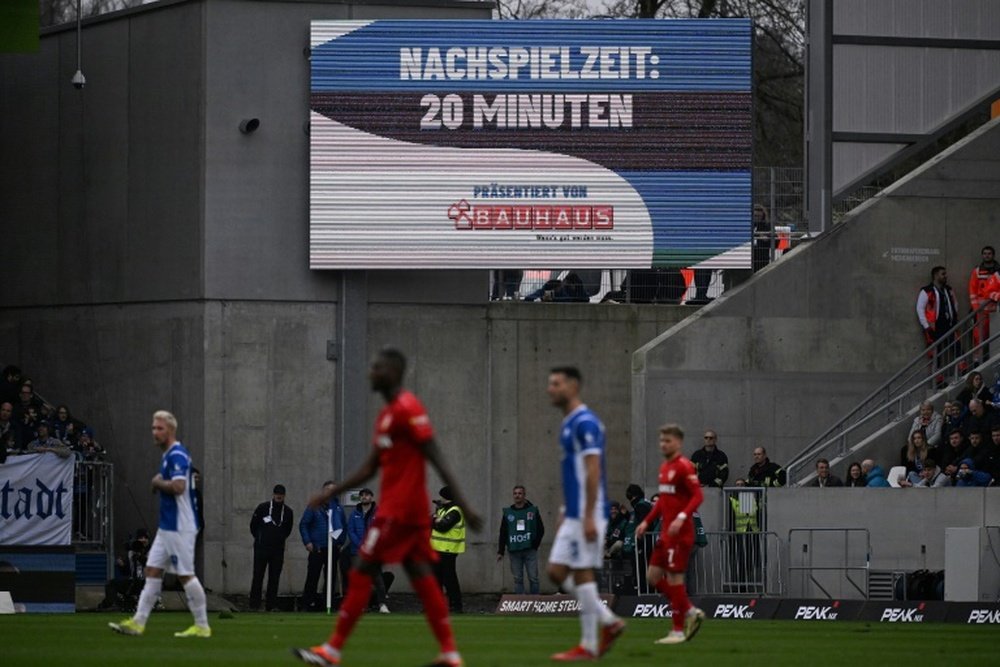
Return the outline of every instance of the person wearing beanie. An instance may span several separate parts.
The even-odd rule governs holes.
[[[263,578],[266,569],[268,576],[265,602],[265,610],[270,611],[276,610],[277,592],[284,559],[285,543],[294,525],[293,511],[284,503],[286,490],[283,485],[277,484],[273,489],[272,499],[257,506],[250,523],[250,531],[254,539],[254,554],[252,582],[250,592],[250,609],[256,611],[260,609]]]

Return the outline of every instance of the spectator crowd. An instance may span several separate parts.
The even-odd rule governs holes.
[[[21,368],[9,364],[3,370],[0,385],[0,461],[11,455],[51,452],[63,457],[75,456],[77,460],[99,461],[104,459],[105,452],[95,437],[94,430],[73,415],[68,406],[64,404],[54,405],[39,395],[32,380],[22,374]]]

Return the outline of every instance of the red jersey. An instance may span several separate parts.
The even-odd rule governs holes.
[[[402,390],[393,400],[384,406],[376,421],[373,445],[377,449],[382,473],[380,501],[377,510],[377,517],[408,525],[423,526],[430,524],[430,504],[426,489],[426,469],[423,446],[433,438],[433,431],[426,410],[417,397],[409,391]]]
[[[692,513],[701,505],[703,494],[695,468],[691,461],[681,454],[674,459],[665,461],[661,464],[658,481],[658,501],[644,521],[649,525],[653,525],[658,517],[662,517],[663,532],[682,511],[688,515],[684,523],[693,527]]]

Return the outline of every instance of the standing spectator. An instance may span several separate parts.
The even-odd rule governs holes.
[[[621,554],[624,536],[624,530],[629,518],[629,512],[617,501],[610,502],[610,510],[609,521],[605,536],[605,558],[618,558]]]
[[[302,541],[307,553],[307,574],[303,588],[302,603],[305,609],[314,610],[321,609],[321,597],[317,590],[320,574],[324,574],[324,582],[329,576],[334,583],[336,579],[336,569],[340,561],[338,550],[346,541],[344,513],[336,495],[332,493],[334,484],[331,479],[323,484],[323,490],[332,492],[326,507],[315,508],[307,506],[300,519],[299,530]],[[327,572],[328,554],[328,535],[332,537],[332,553],[333,572]],[[346,586],[343,586],[343,593],[346,594]]]
[[[343,574],[348,572],[364,541],[365,536],[373,521],[376,511],[376,505],[373,492],[367,488],[362,488],[359,492],[359,502],[355,507],[347,521],[347,529],[348,541],[341,553],[341,570]],[[387,591],[385,576],[379,565],[373,576],[374,591],[373,595],[375,604],[379,613],[387,614],[391,612],[386,603]],[[344,585],[344,596],[348,587]]]
[[[985,383],[982,373],[975,371],[968,376],[961,392],[957,395],[956,399],[961,406],[968,406],[969,402],[974,399],[978,399],[982,401],[986,407],[993,407],[992,404],[993,395],[991,390]]]
[[[74,449],[84,460],[91,461],[100,461],[104,459],[105,451],[98,441],[94,437],[94,430],[89,427],[84,427],[80,432],[80,436]],[[196,494],[200,492],[200,481],[197,477],[197,470],[193,469],[195,473]],[[199,496],[198,508],[200,512],[202,506]],[[202,521],[199,525],[203,527],[204,523]]]
[[[755,273],[768,265],[771,260],[772,238],[772,231],[768,216],[767,209],[759,204],[753,205],[752,218],[753,239],[752,246],[752,269]]]
[[[887,488],[891,486],[888,481],[885,473],[882,468],[871,459],[866,459],[861,464],[863,472],[867,480],[867,487],[876,488]]]
[[[943,424],[943,433],[946,438],[952,431],[956,430],[964,431],[964,421],[965,417],[963,407],[959,401],[946,401],[944,405]]]
[[[12,403],[12,404],[18,400],[18,393],[21,386],[21,369],[14,365],[7,365],[2,372],[2,384],[0,384],[0,401]]]
[[[935,412],[933,404],[929,401],[924,401],[920,406],[918,415],[914,419],[910,431],[911,434],[918,430],[922,431],[929,447],[935,448],[941,444],[942,440],[943,420],[940,414]]]
[[[850,464],[847,473],[845,484],[846,487],[863,487],[867,486],[867,481],[861,463],[856,461]]]
[[[446,486],[439,490],[440,500],[435,500],[436,510],[432,521],[431,547],[437,552],[438,560],[434,567],[439,584],[445,590],[449,603],[451,613],[462,613],[463,609],[461,589],[456,570],[457,556],[466,550],[466,523],[462,508],[456,503],[450,487]]]
[[[28,453],[53,453],[62,458],[67,458],[73,453],[60,441],[50,436],[49,432],[50,430],[48,423],[44,421],[39,421],[37,425],[37,437],[28,444]]]
[[[703,436],[703,446],[693,453],[690,460],[694,464],[698,474],[700,485],[710,487],[724,487],[729,475],[728,458],[718,447],[718,437],[715,431],[707,430]]]
[[[637,575],[645,571],[646,565],[643,556],[645,552],[643,545],[635,540],[635,527],[644,520],[652,508],[652,504],[646,499],[643,489],[637,484],[633,483],[626,488],[626,497],[632,508],[624,527],[622,554],[629,559],[633,558],[637,550],[640,554],[640,566]]]
[[[770,461],[764,447],[756,447],[752,453],[754,462],[748,473],[746,482],[749,487],[783,487],[786,483],[786,472],[777,464]]]
[[[511,506],[503,508],[501,517],[498,543],[497,562],[502,560],[505,549],[509,551],[510,567],[514,583],[514,594],[524,594],[524,579],[526,574],[529,584],[529,592],[534,595],[539,593],[538,563],[537,555],[544,533],[544,526],[538,508],[526,499],[526,491],[524,486],[518,485],[513,488],[513,502]]]
[[[14,415],[17,419],[34,408],[36,416],[40,414],[43,404],[41,400],[34,395],[33,385],[29,382],[22,382],[18,392],[18,400],[14,407]]]
[[[54,419],[52,421],[53,436],[72,447],[79,435],[79,430],[83,427],[82,423],[72,417],[68,407],[63,404],[56,408]]]
[[[979,433],[984,440],[990,438],[990,434],[993,426],[996,422],[995,416],[992,412],[988,411],[985,404],[980,399],[972,399],[969,403],[969,413],[966,418],[966,436],[970,437],[972,433]]]
[[[840,487],[844,486],[843,482],[837,477],[830,473],[830,465],[828,460],[824,458],[819,458],[815,464],[816,476],[812,482],[807,486],[816,487]]]
[[[957,337],[954,341],[943,341],[943,337],[957,322],[957,301],[953,290],[947,283],[947,272],[944,266],[935,266],[931,271],[932,282],[920,289],[916,304],[916,312],[926,343],[928,357],[935,361],[935,367],[940,368],[948,362],[944,356],[949,347],[953,345],[952,350],[956,356],[960,353]],[[936,378],[938,385],[944,385],[944,377],[940,373]]]
[[[981,249],[981,263],[972,270],[968,285],[968,289],[971,311],[977,312],[973,332],[973,347],[989,339],[990,333],[990,314],[996,310],[996,305],[989,296],[989,283],[991,278],[1000,268],[995,259],[995,249],[988,245]],[[984,348],[973,351],[973,364],[978,365],[984,357],[989,356],[988,348]],[[982,311],[977,310],[986,303]]]
[[[7,401],[3,401],[0,405],[0,440],[5,439],[8,433],[15,433],[15,424],[13,421],[13,404]]]
[[[923,469],[925,459],[931,454],[931,450],[928,445],[922,431],[918,430],[910,434],[907,445],[905,445],[901,451],[900,464],[906,467],[907,473],[914,472],[918,472]]]
[[[268,575],[265,603],[265,610],[270,611],[276,610],[277,595],[280,576],[283,566],[285,543],[294,525],[293,510],[285,505],[285,487],[279,483],[273,489],[272,499],[257,506],[250,521],[250,531],[254,539],[254,558],[252,582],[249,601],[251,610],[256,611],[260,609],[262,585],[265,569]]]
[[[957,470],[957,464],[963,457],[968,445],[967,441],[961,431],[956,429],[949,433],[947,443],[943,446],[939,448],[935,460],[939,462],[942,467],[946,469],[951,465],[954,464]]]

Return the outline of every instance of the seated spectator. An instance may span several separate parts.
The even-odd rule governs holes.
[[[991,475],[983,471],[976,470],[972,459],[966,458],[961,461],[955,476],[954,486],[959,487],[982,487],[989,486],[992,480]]]
[[[837,477],[830,473],[830,465],[828,460],[824,458],[819,458],[815,464],[816,476],[808,486],[813,487],[840,487],[844,486],[843,482]]]
[[[764,447],[756,447],[752,454],[754,462],[749,471],[746,480],[747,485],[753,487],[781,487],[786,485],[786,472],[778,465],[770,461]]]
[[[922,470],[924,461],[930,455],[932,450],[928,445],[923,433],[921,430],[911,432],[908,443],[901,451],[900,465],[906,466],[907,473]]]
[[[933,459],[928,458],[924,462],[924,467],[919,473],[913,472],[909,473],[906,478],[900,480],[899,483],[901,488],[914,487],[937,488],[947,486],[951,486],[952,482],[951,477],[945,474]]]
[[[850,463],[844,485],[847,487],[863,487],[867,486],[867,480],[866,478],[860,462],[854,462]]]
[[[963,454],[962,459],[972,459],[973,463],[973,469],[989,473],[992,477],[994,473],[999,453],[995,447],[993,439],[985,440],[977,433],[971,433],[969,437],[969,445]],[[999,425],[996,429],[1000,430]]]
[[[946,444],[938,449],[936,459],[943,468],[947,469],[950,465],[955,464],[957,470],[957,464],[964,456],[965,451],[968,447],[968,443],[961,430],[955,429],[948,434],[948,438]]]
[[[718,448],[718,437],[715,431],[707,430],[703,436],[704,446],[692,454],[690,459],[696,468],[701,486],[722,488],[727,481],[729,473],[728,464],[728,456]]]
[[[996,422],[994,413],[988,410],[984,402],[978,399],[972,399],[968,404],[969,408],[969,412],[966,418],[966,429],[965,433],[967,437],[973,432],[979,432],[984,440],[989,439],[993,426]]]
[[[891,486],[887,480],[885,472],[871,459],[866,459],[861,464],[863,472],[867,480],[867,487],[878,488],[887,488]]]
[[[40,420],[38,416],[36,408],[32,406],[27,409],[17,420],[14,428],[15,432],[16,448],[23,451],[27,448],[29,443],[36,438],[37,426]],[[14,407],[15,413],[17,412],[17,406]]]
[[[983,401],[988,407],[992,407],[992,393],[985,383],[982,374],[977,371],[970,374],[967,378],[965,385],[956,398],[960,405],[964,406],[968,406],[971,400],[976,399]]]
[[[957,401],[946,401],[944,405],[943,416],[943,432],[946,436],[956,429],[960,430],[964,432],[964,425],[965,415],[962,409],[962,404]]]
[[[942,439],[943,420],[940,414],[935,412],[933,405],[930,401],[924,401],[920,406],[919,413],[914,419],[910,430],[910,434],[918,430],[922,431],[928,446],[932,448],[938,447],[941,443]]]
[[[0,387],[0,402],[8,402],[12,404],[18,400],[18,393],[21,386],[21,371],[17,366],[9,365],[3,369]]]
[[[60,441],[50,436],[48,423],[44,421],[39,421],[37,425],[37,437],[28,444],[28,453],[44,453],[48,452],[56,454],[62,458],[65,458],[71,455],[71,451]]]

